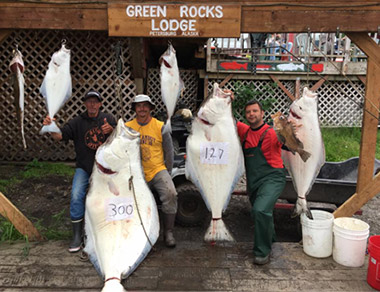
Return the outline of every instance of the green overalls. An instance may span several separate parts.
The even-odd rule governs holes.
[[[245,149],[245,144],[249,129],[245,135],[242,144],[245,159],[245,163],[247,182],[247,190],[252,208],[251,212],[254,222],[254,246],[253,251],[255,256],[264,257],[268,255],[271,250],[272,242],[275,241],[275,233],[273,217],[273,210],[276,202],[284,188],[286,181],[284,168],[274,168],[268,164],[261,149],[262,142],[267,132],[270,128],[262,133],[258,145],[255,147]]]

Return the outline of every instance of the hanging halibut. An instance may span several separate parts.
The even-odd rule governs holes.
[[[104,144],[99,147],[96,153],[95,164],[91,178],[89,191],[86,199],[85,224],[86,241],[84,251],[88,254],[91,261],[105,282],[103,291],[124,291],[120,281],[130,275],[144,259],[155,243],[159,235],[159,218],[155,199],[145,181],[140,158],[140,134],[125,125],[121,118],[116,128]]]
[[[325,162],[325,150],[319,123],[317,104],[318,100],[317,95],[305,87],[302,96],[291,104],[288,118],[296,127],[296,134],[299,140],[302,141],[304,150],[310,153],[310,157],[305,161],[298,155],[294,155],[288,151],[282,151],[282,156],[284,164],[292,178],[294,187],[298,196],[295,208],[293,214],[295,216],[305,212],[308,217],[312,219],[311,213],[307,206],[306,196],[308,195],[321,168]]]
[[[223,92],[215,82],[212,94],[203,103],[198,112],[197,117],[193,120],[191,132],[187,140],[186,148],[187,154],[185,172],[186,170],[186,177],[194,183],[199,189],[206,204],[212,215],[211,223],[203,240],[212,242],[219,241],[233,241],[233,238],[227,229],[222,219],[222,213],[226,208],[229,202],[233,190],[244,171],[243,154],[241,144],[238,137],[236,125],[232,114],[230,94]]]
[[[176,52],[172,45],[169,43],[168,49],[165,52],[160,58],[160,68],[161,90],[161,95],[167,110],[167,121],[165,125],[164,132],[171,132],[171,118],[174,113],[177,101],[181,93],[184,89],[184,84],[180,77],[177,62],[176,56]]]
[[[13,57],[10,63],[9,67],[13,75],[12,77],[15,107],[16,107],[16,111],[18,122],[20,128],[22,139],[24,149],[28,148],[27,147],[25,139],[24,128],[24,100],[25,102],[24,83],[25,83],[23,75],[24,69],[24,64],[21,52],[16,48],[13,52]]]
[[[72,82],[70,72],[70,50],[67,49],[63,43],[60,50],[54,53],[48,66],[48,69],[40,89],[41,94],[45,98],[49,115],[52,119],[70,97],[72,93]],[[49,125],[44,125],[40,131],[40,135],[47,132],[53,132],[62,133],[54,121]]]

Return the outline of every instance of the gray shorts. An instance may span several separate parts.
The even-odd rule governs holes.
[[[166,169],[157,173],[152,180],[148,182],[148,185],[151,190],[155,190],[157,192],[162,203],[162,212],[168,214],[176,214],[177,210],[177,193],[174,184],[170,175]]]

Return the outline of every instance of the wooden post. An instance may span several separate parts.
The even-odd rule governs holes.
[[[4,29],[0,30],[0,44],[10,35],[12,31],[10,30],[2,30]]]
[[[29,241],[35,241],[33,240],[42,241],[43,238],[38,231],[34,226],[31,221],[30,221],[23,215],[21,211],[8,200],[5,195],[0,192],[0,214],[11,222],[18,231],[25,236],[27,236]]]
[[[294,95],[290,93],[290,91],[280,82],[278,78],[273,75],[269,75],[274,82],[279,86],[290,99],[292,101],[296,100],[295,99]]]

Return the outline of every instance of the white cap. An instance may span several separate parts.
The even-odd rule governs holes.
[[[132,103],[132,107],[133,111],[135,109],[135,105],[136,103],[145,102],[149,102],[152,107],[153,110],[155,108],[155,104],[151,101],[151,99],[148,95],[140,94],[136,96],[135,97],[135,98],[133,102]]]

